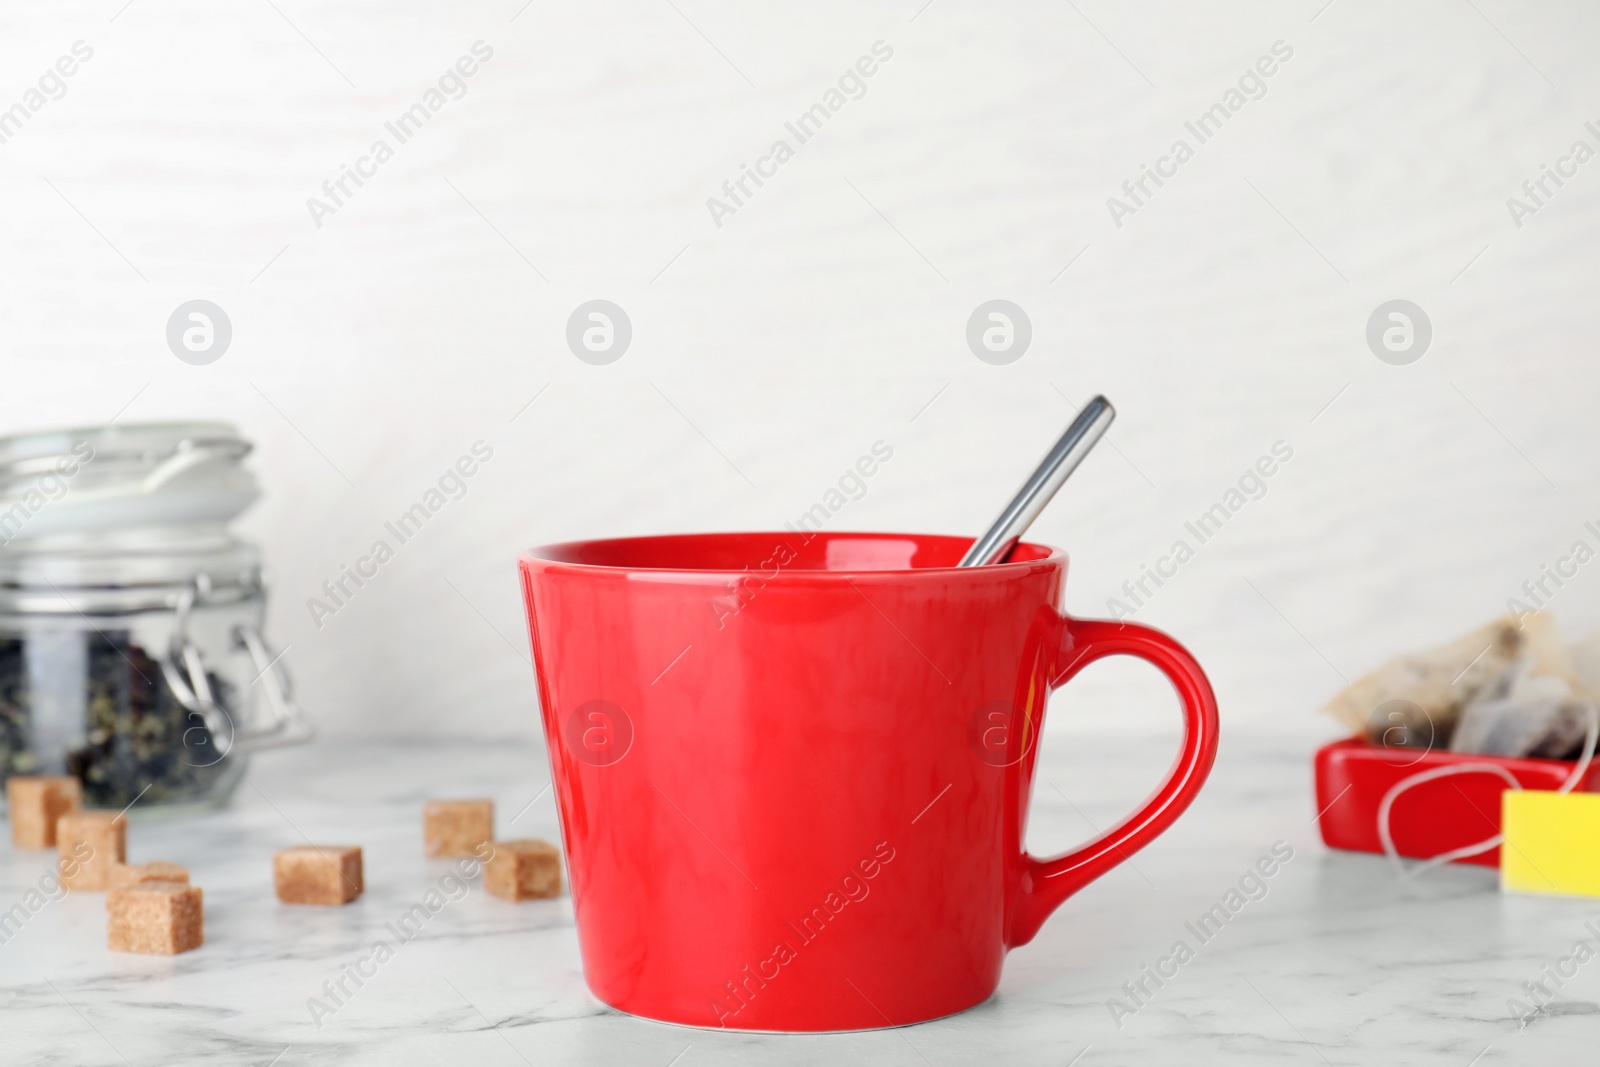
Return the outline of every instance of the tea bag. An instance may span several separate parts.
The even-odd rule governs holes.
[[[1464,705],[1491,681],[1502,679],[1520,658],[1530,658],[1530,674],[1572,681],[1572,664],[1552,618],[1542,612],[1506,616],[1447,644],[1419,654],[1400,657],[1350,684],[1322,709],[1372,744],[1429,748],[1441,747],[1452,737]]]
[[[1576,690],[1588,699],[1600,702],[1600,634],[1596,634],[1571,646],[1569,653]]]
[[[1451,751],[1515,757],[1528,756],[1556,759],[1574,759],[1582,750],[1592,712],[1593,703],[1574,693],[1572,685],[1564,678],[1534,673],[1536,666],[1532,655],[1521,656],[1499,677],[1484,685],[1465,705],[1450,744]]]

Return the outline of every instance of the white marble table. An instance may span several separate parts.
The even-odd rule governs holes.
[[[1226,731],[1216,773],[1199,802],[1163,840],[1068,903],[1033,942],[1010,955],[998,996],[959,1017],[889,1032],[791,1037],[713,1032],[646,1023],[602,1008],[583,986],[569,899],[511,905],[472,889],[442,909],[331,1016],[314,1025],[307,1001],[357,959],[449,869],[420,855],[419,807],[427,795],[489,792],[498,799],[501,836],[554,836],[555,822],[543,754],[532,745],[352,743],[333,740],[260,759],[229,810],[192,819],[136,822],[130,829],[130,860],[170,859],[188,865],[206,893],[207,945],[175,959],[111,954],[104,949],[103,897],[76,893],[43,907],[0,950],[0,1064],[307,1064],[562,1063],[696,1065],[746,1063],[1005,1064],[1386,1063],[1574,1063],[1594,1058],[1600,961],[1584,965],[1546,1016],[1519,1030],[1506,1001],[1572,948],[1600,903],[1502,896],[1490,870],[1454,868],[1402,884],[1381,857],[1327,852],[1313,829],[1308,754],[1328,729],[1312,721],[1278,733]],[[1173,738],[1133,732],[1098,734],[1060,722],[1047,734],[1030,838],[1036,849],[1065,847],[1142,796],[1168,759]],[[269,854],[302,834],[365,846],[368,891],[341,910],[283,907],[272,900]],[[1119,1028],[1106,1002],[1187,934],[1185,925],[1223,898],[1249,866],[1281,840],[1295,852],[1266,888]],[[47,869],[47,856],[5,849],[0,852],[0,907],[18,901]]]

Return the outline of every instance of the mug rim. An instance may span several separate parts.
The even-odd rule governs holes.
[[[641,574],[699,576],[746,576],[750,571],[731,567],[669,567],[583,562],[559,557],[587,547],[669,542],[685,542],[756,537],[782,539],[796,535],[794,530],[739,530],[582,539],[542,544],[519,553],[519,568],[554,569],[597,576]],[[1024,540],[1017,545],[1041,553],[1036,558],[965,568],[957,566],[829,569],[782,567],[766,580],[895,577],[970,575],[974,578],[1066,567],[1067,553],[1057,546]],[[926,543],[944,542],[964,552],[976,539],[960,535],[890,531],[840,531],[812,531],[808,539],[909,540]]]

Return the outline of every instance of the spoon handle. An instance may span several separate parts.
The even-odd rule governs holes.
[[[1115,409],[1103,395],[1096,395],[1081,411],[987,532],[975,541],[958,566],[969,567],[1005,562],[1025,531],[1110,426],[1115,416]]]

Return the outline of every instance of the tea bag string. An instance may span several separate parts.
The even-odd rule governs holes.
[[[1438,768],[1413,774],[1391,786],[1381,799],[1377,814],[1378,835],[1385,855],[1394,863],[1402,878],[1414,877],[1431,868],[1488,851],[1502,844],[1505,836],[1499,833],[1481,842],[1448,851],[1421,861],[1408,872],[1392,838],[1390,822],[1393,804],[1402,793],[1416,786],[1456,775],[1482,773],[1494,774],[1502,778],[1510,789],[1521,790],[1523,785],[1503,765],[1485,762],[1473,762]],[[1569,793],[1583,780],[1594,756],[1600,736],[1600,708],[1591,702],[1587,705],[1588,722],[1583,753],[1569,776],[1557,789],[1557,793]]]

